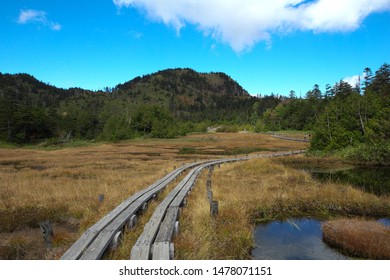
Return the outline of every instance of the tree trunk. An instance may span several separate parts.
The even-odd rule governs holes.
[[[361,128],[364,136],[366,134],[365,129],[364,123],[361,112],[361,107],[359,102],[359,108],[358,112],[361,125]]]

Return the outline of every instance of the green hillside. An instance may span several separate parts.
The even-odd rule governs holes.
[[[173,137],[195,131],[204,131],[211,123],[219,123],[244,124],[249,122],[253,112],[253,106],[259,99],[249,95],[241,86],[225,73],[199,73],[189,69],[168,69],[152,74],[137,78],[111,88],[106,87],[104,91],[94,91],[78,88],[62,89],[46,84],[27,74],[0,74],[0,140],[15,143],[26,143],[37,142],[50,138],[66,139],[70,138],[120,140],[147,134],[153,137]],[[279,103],[279,99],[272,97],[266,97],[256,108],[261,111],[274,107]]]

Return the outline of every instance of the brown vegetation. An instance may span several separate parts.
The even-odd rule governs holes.
[[[374,259],[390,259],[390,228],[383,225],[378,222],[374,221],[358,219],[338,219],[323,223],[322,227],[323,231],[323,238],[326,243],[350,255],[361,258]]]
[[[32,149],[0,149],[0,259],[58,259],[81,233],[132,194],[146,187],[174,168],[184,163],[206,158],[224,157],[223,153],[219,156],[211,151],[227,151],[239,148],[255,147],[260,149],[281,150],[296,150],[305,148],[305,144],[275,139],[268,135],[250,134],[199,134],[171,140],[163,140],[145,139],[112,144],[97,145],[86,147],[69,148],[51,151]],[[53,224],[55,237],[52,250],[46,251],[38,223],[49,219]],[[179,154],[180,148],[193,147],[207,153],[185,155]],[[127,258],[129,254],[125,252],[121,255],[113,256],[113,258]],[[98,194],[104,194],[104,201],[99,203]]]
[[[215,198],[219,203],[219,215],[216,219],[210,218],[208,202],[206,198],[206,184],[205,179],[199,180],[196,188],[188,200],[190,210],[185,210],[181,218],[181,233],[175,239],[176,259],[251,259],[252,237],[253,226],[258,222],[306,216],[312,216],[320,218],[328,218],[336,216],[387,216],[390,212],[390,196],[378,197],[347,185],[332,183],[321,183],[311,178],[310,174],[288,167],[281,163],[279,159],[255,159],[246,162],[223,165],[220,169],[216,169],[212,177],[212,190]],[[308,161],[304,156],[296,156],[295,161],[303,160]]]

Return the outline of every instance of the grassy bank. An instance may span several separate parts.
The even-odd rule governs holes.
[[[278,159],[259,159],[246,162],[226,165],[216,170],[212,178],[214,198],[219,201],[219,216],[215,219],[210,217],[206,193],[205,180],[199,180],[197,187],[189,199],[189,210],[185,210],[181,218],[181,233],[175,239],[176,259],[250,259],[250,253],[252,246],[252,231],[255,224],[259,222],[283,219],[294,217],[309,216],[330,219],[337,217],[353,217],[357,216],[370,217],[388,216],[390,212],[390,197],[380,197],[357,190],[351,186],[332,183],[323,184],[313,180],[309,174],[295,169],[289,168]],[[310,158],[298,156],[302,160],[310,162]]]

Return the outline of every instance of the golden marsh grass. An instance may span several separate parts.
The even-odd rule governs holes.
[[[185,163],[207,158],[225,157],[215,151],[223,152],[238,148],[254,147],[264,150],[293,150],[304,149],[306,145],[302,143],[275,139],[268,135],[252,134],[222,133],[196,134],[173,140],[160,140],[150,139],[130,141],[114,144],[105,144],[47,151],[39,149],[0,149],[0,259],[58,259],[76,239],[88,228],[129,196],[151,184],[173,169]],[[53,249],[47,252],[38,227],[38,223],[48,219],[52,221],[55,234]],[[179,154],[180,148],[193,147],[206,153],[186,155]],[[103,203],[98,202],[98,194],[105,194]],[[127,258],[128,254],[112,256],[114,258]]]
[[[329,218],[341,216],[364,216],[368,217],[389,216],[390,212],[390,196],[378,197],[372,194],[365,193],[348,185],[329,183],[321,183],[312,179],[308,173],[287,167],[281,163],[279,159],[255,159],[245,162],[223,165],[220,169],[216,169],[212,177],[212,190],[215,198],[219,203],[219,214],[216,219],[210,218],[208,202],[206,198],[206,184],[205,179],[199,180],[195,191],[189,198],[190,211],[185,211],[181,219],[181,234],[176,237],[175,241],[176,259],[250,259],[253,243],[252,234],[254,225],[259,222],[306,216],[322,218]],[[302,160],[307,161],[303,156],[294,156],[296,161]]]
[[[323,223],[322,227],[323,231],[323,238],[326,243],[350,255],[361,258],[376,259],[383,259],[390,260],[390,228],[383,225],[378,222],[374,221],[359,219],[338,219]]]

